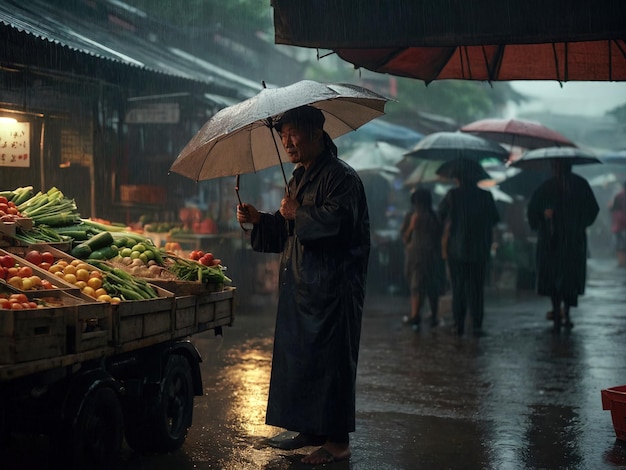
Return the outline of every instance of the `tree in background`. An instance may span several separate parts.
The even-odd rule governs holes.
[[[416,128],[422,132],[429,132],[428,126],[415,125],[419,121],[429,121],[425,116],[439,116],[439,124],[435,118],[430,124],[435,131],[450,127],[454,128],[480,118],[500,116],[509,100],[518,103],[524,100],[524,96],[514,91],[507,82],[488,83],[458,80],[435,81],[427,86],[421,81],[356,70],[351,65],[339,60],[322,59],[316,60],[314,50],[309,49],[311,59],[303,77],[319,81],[359,83],[398,100],[388,105],[387,119],[394,122]],[[181,0],[174,2],[170,0],[125,0],[128,4],[140,9],[159,21],[183,31],[190,37],[190,43],[202,50],[203,39],[207,45],[210,34],[221,33],[235,37],[250,36],[273,38],[273,22],[270,1],[248,0]]]

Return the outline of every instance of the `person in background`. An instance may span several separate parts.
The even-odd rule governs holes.
[[[452,332],[463,336],[466,315],[469,310],[472,320],[474,336],[481,336],[485,334],[482,326],[484,313],[484,289],[493,236],[493,229],[500,220],[493,196],[490,192],[477,187],[477,181],[471,174],[458,173],[455,178],[457,187],[450,190],[439,204],[438,213],[444,227],[442,241],[443,258],[447,260],[452,291],[452,308],[455,325]]]
[[[405,249],[404,273],[408,284],[410,296],[410,316],[405,316],[403,320],[405,324],[410,324],[415,331],[420,331],[421,319],[421,311],[426,299],[428,299],[431,313],[430,326],[435,328],[438,324],[438,311],[439,299],[445,289],[445,267],[441,254],[441,243],[442,229],[441,224],[432,207],[432,197],[430,191],[423,189],[415,189],[411,195],[412,209],[405,216],[400,232]]]
[[[621,191],[616,194],[611,201],[609,206],[609,210],[611,213],[611,219],[612,223],[611,228],[613,234],[614,246],[617,254],[618,266],[622,267],[626,267],[626,181],[623,182]]]
[[[355,430],[355,385],[370,242],[369,216],[363,185],[356,172],[336,156],[337,148],[323,128],[324,116],[317,108],[306,106],[287,111],[275,125],[287,154],[296,167],[288,184],[288,192],[276,213],[260,212],[250,204],[240,204],[237,208],[237,220],[241,223],[252,223],[251,242],[254,251],[282,253],[279,278],[279,293],[266,423],[298,433],[295,437],[277,442],[275,446],[284,449],[294,449],[311,445],[322,445],[301,460],[305,463],[317,465],[350,458],[349,434]]]
[[[527,209],[527,217],[531,229],[537,232],[536,262],[537,268],[537,279],[536,288],[539,295],[550,296],[552,309],[548,314],[548,318],[552,320],[555,332],[560,330],[562,321],[567,328],[573,327],[570,317],[570,308],[577,306],[578,295],[584,295],[586,278],[587,241],[586,230],[596,219],[599,208],[592,189],[586,180],[571,172],[571,163],[565,160],[554,159],[551,164],[553,176],[541,184],[531,196]]]

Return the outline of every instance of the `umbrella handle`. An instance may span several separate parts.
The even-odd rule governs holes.
[[[278,145],[276,141],[275,135],[273,131],[274,128],[271,116],[268,120],[268,128],[272,136],[273,141],[275,146],[276,154],[278,158],[284,182],[287,195],[290,197],[290,191],[289,189],[285,171],[284,169],[282,160],[280,159],[280,155]]]
[[[235,190],[240,207],[241,206],[243,205],[239,192],[239,187],[240,175],[238,174],[236,175]],[[244,226],[243,223],[239,223],[242,230],[245,231],[249,231],[250,229]]]

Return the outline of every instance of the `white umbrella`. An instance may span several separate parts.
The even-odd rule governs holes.
[[[277,88],[266,88],[253,97],[232,106],[222,109],[211,118],[186,145],[169,170],[197,181],[226,176],[232,176],[253,172],[289,161],[284,149],[277,143],[280,139],[273,125],[284,112],[307,105],[321,109],[325,118],[324,129],[332,139],[354,130],[382,114],[388,98],[361,87],[348,84],[324,84],[308,80],[304,80],[288,86]]]
[[[394,166],[404,159],[403,155],[406,151],[406,149],[381,141],[376,142],[371,142],[363,143],[351,150],[341,157],[345,161],[353,168],[357,171],[382,171],[390,173],[399,173],[400,169]]]

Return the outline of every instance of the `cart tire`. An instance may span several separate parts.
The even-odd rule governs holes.
[[[191,372],[191,368],[187,359],[180,355],[173,354],[168,358],[160,386],[147,390],[142,400],[144,406],[133,411],[128,410],[126,417],[126,439],[129,446],[138,451],[146,451],[160,453],[172,452],[182,446],[192,422],[194,393]]]
[[[61,465],[65,468],[86,468],[103,469],[114,468],[119,458],[123,440],[123,418],[121,406],[116,392],[108,387],[101,387],[90,392],[87,396],[79,409],[69,432],[69,436],[56,436],[64,441],[55,449],[56,463]]]

